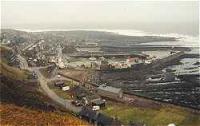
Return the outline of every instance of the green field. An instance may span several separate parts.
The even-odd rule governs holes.
[[[64,91],[58,87],[55,87],[53,83],[49,83],[48,85],[50,89],[54,91],[57,95],[65,99],[72,99],[72,97],[70,95],[69,91]],[[74,86],[75,85],[71,82],[65,82],[66,85],[70,86],[70,88]]]
[[[144,108],[135,107],[122,104],[117,104],[111,103],[113,104],[108,104],[107,106],[102,112],[110,116],[119,118],[124,124],[128,124],[130,121],[139,123],[143,123],[147,125],[148,126],[166,126],[171,123],[177,124],[175,125],[177,126],[199,126],[200,122],[200,115],[198,114],[192,113],[182,108],[178,107],[162,107],[158,109]]]

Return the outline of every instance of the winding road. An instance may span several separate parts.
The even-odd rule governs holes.
[[[23,69],[24,69],[35,72],[36,76],[37,74],[38,80],[39,82],[41,87],[45,94],[48,94],[46,95],[50,98],[56,103],[60,105],[70,111],[77,113],[81,111],[81,107],[77,107],[71,104],[71,100],[64,99],[60,97],[53,91],[48,87],[47,83],[53,79],[48,79],[43,76],[39,70],[39,68],[35,67],[34,68],[28,67],[28,63],[27,62],[22,56],[18,55],[18,59],[20,60],[20,68]]]

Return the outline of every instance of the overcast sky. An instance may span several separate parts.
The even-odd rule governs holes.
[[[101,28],[112,27],[109,25],[113,25],[112,28],[126,28],[130,25],[134,28],[135,24],[149,24],[153,25],[160,24],[189,24],[193,27],[198,26],[199,19],[198,2],[185,2],[181,1],[177,2],[164,1],[150,2],[133,2],[129,1],[125,2],[107,2],[99,1],[91,2],[93,1],[83,2],[78,1],[74,2],[69,2],[58,1],[60,2],[52,1],[43,1],[27,2],[23,1],[17,2],[4,1],[1,6],[2,16],[1,14],[2,27],[30,27],[36,26],[40,27],[44,26],[55,27],[59,27],[66,26],[64,27],[74,26],[86,28],[89,27],[96,28]]]

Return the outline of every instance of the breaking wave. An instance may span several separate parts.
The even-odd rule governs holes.
[[[103,31],[110,32],[122,35],[133,36],[154,36],[169,37],[173,37],[177,38],[177,41],[175,42],[165,41],[167,42],[157,42],[145,43],[141,43],[146,45],[148,44],[151,45],[153,44],[160,45],[170,45],[175,46],[192,47],[199,47],[200,43],[199,36],[193,36],[178,34],[174,33],[162,34],[156,34],[148,32],[146,32],[138,30],[97,30],[99,31]]]

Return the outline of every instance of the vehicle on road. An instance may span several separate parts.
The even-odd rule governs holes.
[[[70,103],[72,103],[72,105],[74,105],[78,107],[83,106],[83,105],[80,101],[76,100],[74,100]]]

